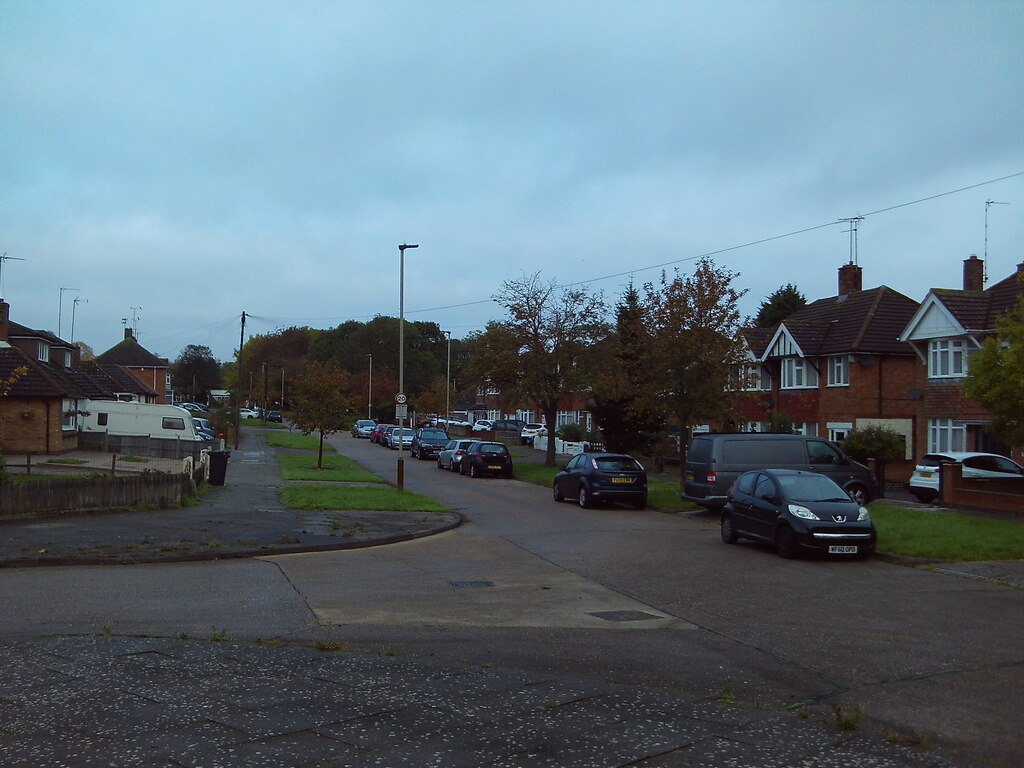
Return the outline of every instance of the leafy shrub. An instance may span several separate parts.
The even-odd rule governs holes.
[[[899,460],[905,458],[905,436],[887,427],[873,425],[851,431],[842,443],[843,450],[853,458],[859,461],[864,461],[868,459],[879,459],[885,461]]]

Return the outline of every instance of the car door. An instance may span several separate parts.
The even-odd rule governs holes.
[[[759,473],[751,498],[750,515],[751,531],[754,535],[769,541],[773,540],[775,528],[778,517],[779,492],[774,480],[771,476],[765,473]]]
[[[584,456],[581,454],[576,456],[568,462],[559,483],[559,490],[565,497],[574,498],[578,496],[578,492],[581,472]]]
[[[731,505],[733,517],[733,527],[739,533],[753,533],[757,527],[753,517],[753,498],[754,488],[760,475],[756,472],[749,472],[741,475],[737,478],[731,490]]]

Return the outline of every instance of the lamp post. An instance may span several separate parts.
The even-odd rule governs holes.
[[[447,337],[447,356],[446,379],[446,400],[445,423],[445,431],[449,432],[450,410],[450,379],[451,345],[451,330],[442,331]]]
[[[60,337],[62,330],[62,307],[63,293],[69,291],[78,291],[78,288],[66,287],[60,287],[59,292],[59,302],[58,325],[58,332],[57,336]]]
[[[399,342],[399,390],[398,397],[402,400],[400,407],[406,410],[404,387],[404,253],[406,249],[419,248],[418,244],[403,244],[399,245],[400,255],[400,318],[399,331],[400,335]],[[404,462],[403,451],[404,423],[405,417],[398,418],[398,450],[396,488],[400,491],[404,490]]]
[[[367,415],[368,419],[372,419],[372,352],[368,356],[369,362],[368,385],[368,413]]]

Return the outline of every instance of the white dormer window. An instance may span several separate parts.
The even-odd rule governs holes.
[[[967,372],[967,358],[965,344],[962,340],[934,340],[929,343],[928,370],[928,378],[940,378],[963,377]]]
[[[65,350],[64,353],[64,368],[72,368],[72,355],[71,351]]]
[[[828,358],[828,386],[849,386],[849,355],[837,355]]]
[[[49,362],[50,358],[50,345],[45,342],[41,341],[38,344],[38,360],[42,362]]]
[[[782,360],[781,371],[781,389],[817,388],[818,384],[818,373],[805,358],[790,357]]]

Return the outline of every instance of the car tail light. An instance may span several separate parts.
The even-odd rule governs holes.
[[[712,485],[716,484],[717,478],[717,473],[713,471],[712,472],[708,472],[706,476],[706,480],[707,484]]]

